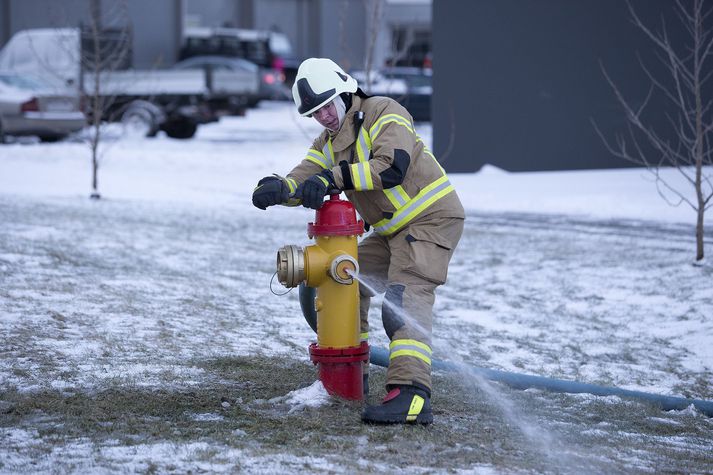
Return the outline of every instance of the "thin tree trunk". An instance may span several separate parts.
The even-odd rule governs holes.
[[[696,241],[696,260],[699,261],[704,258],[704,209],[700,207],[697,211]]]
[[[92,18],[91,25],[93,39],[94,61],[93,120],[93,124],[94,132],[91,145],[92,153],[92,192],[90,196],[93,199],[99,199],[100,195],[98,191],[98,150],[100,142],[101,124],[103,109],[103,105],[100,96],[100,80],[101,66],[100,40],[101,18],[100,2],[97,0],[92,0],[90,5]]]
[[[703,21],[701,9],[701,0],[696,0],[694,7],[695,10],[694,17],[695,24],[694,45],[693,51],[694,55],[694,79],[696,142],[695,147],[695,179],[694,184],[697,201],[697,215],[696,238],[697,247],[696,260],[700,262],[704,257],[703,239],[704,233],[703,225],[704,221],[705,204],[702,187],[702,173],[705,135],[703,131],[703,106],[701,94],[701,71],[703,58],[701,58],[701,53],[702,49],[701,40],[703,33]]]

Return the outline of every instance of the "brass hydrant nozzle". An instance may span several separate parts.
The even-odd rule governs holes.
[[[332,260],[329,271],[329,276],[337,282],[341,284],[349,285],[353,282],[354,278],[358,273],[359,268],[356,259],[347,254],[342,254]]]
[[[304,251],[301,247],[294,245],[287,245],[277,250],[277,274],[279,282],[287,288],[295,287],[305,280],[305,266]]]

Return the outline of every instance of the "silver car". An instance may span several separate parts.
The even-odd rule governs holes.
[[[71,91],[58,93],[52,87],[36,77],[12,72],[0,72],[0,144],[4,141],[4,135],[35,135],[45,141],[55,141],[83,128],[86,124],[86,119],[80,108],[78,96]]]

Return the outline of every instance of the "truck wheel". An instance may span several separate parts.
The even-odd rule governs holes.
[[[135,101],[128,106],[121,117],[121,122],[124,128],[124,132],[125,136],[138,138],[147,137],[154,137],[157,133],[159,129],[159,118],[156,112],[160,113],[154,105],[145,101]]]
[[[41,142],[52,143],[57,142],[61,140],[66,137],[59,135],[40,135],[39,138]]]
[[[162,128],[169,137],[179,139],[187,139],[193,137],[197,129],[197,124],[191,120],[185,119],[180,119],[164,123]]]

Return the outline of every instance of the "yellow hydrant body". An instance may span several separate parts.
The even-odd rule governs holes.
[[[355,274],[357,269],[346,264],[337,272],[343,272],[345,280],[352,280],[349,284],[340,283],[329,276],[330,264],[340,256],[347,255],[353,258],[355,263],[357,258],[357,236],[316,236],[316,245],[305,247],[305,261],[306,285],[317,288],[317,295],[315,305],[317,312],[317,339],[319,347],[342,348],[358,346],[360,342],[359,297],[358,285],[357,280],[347,273],[346,268]]]

